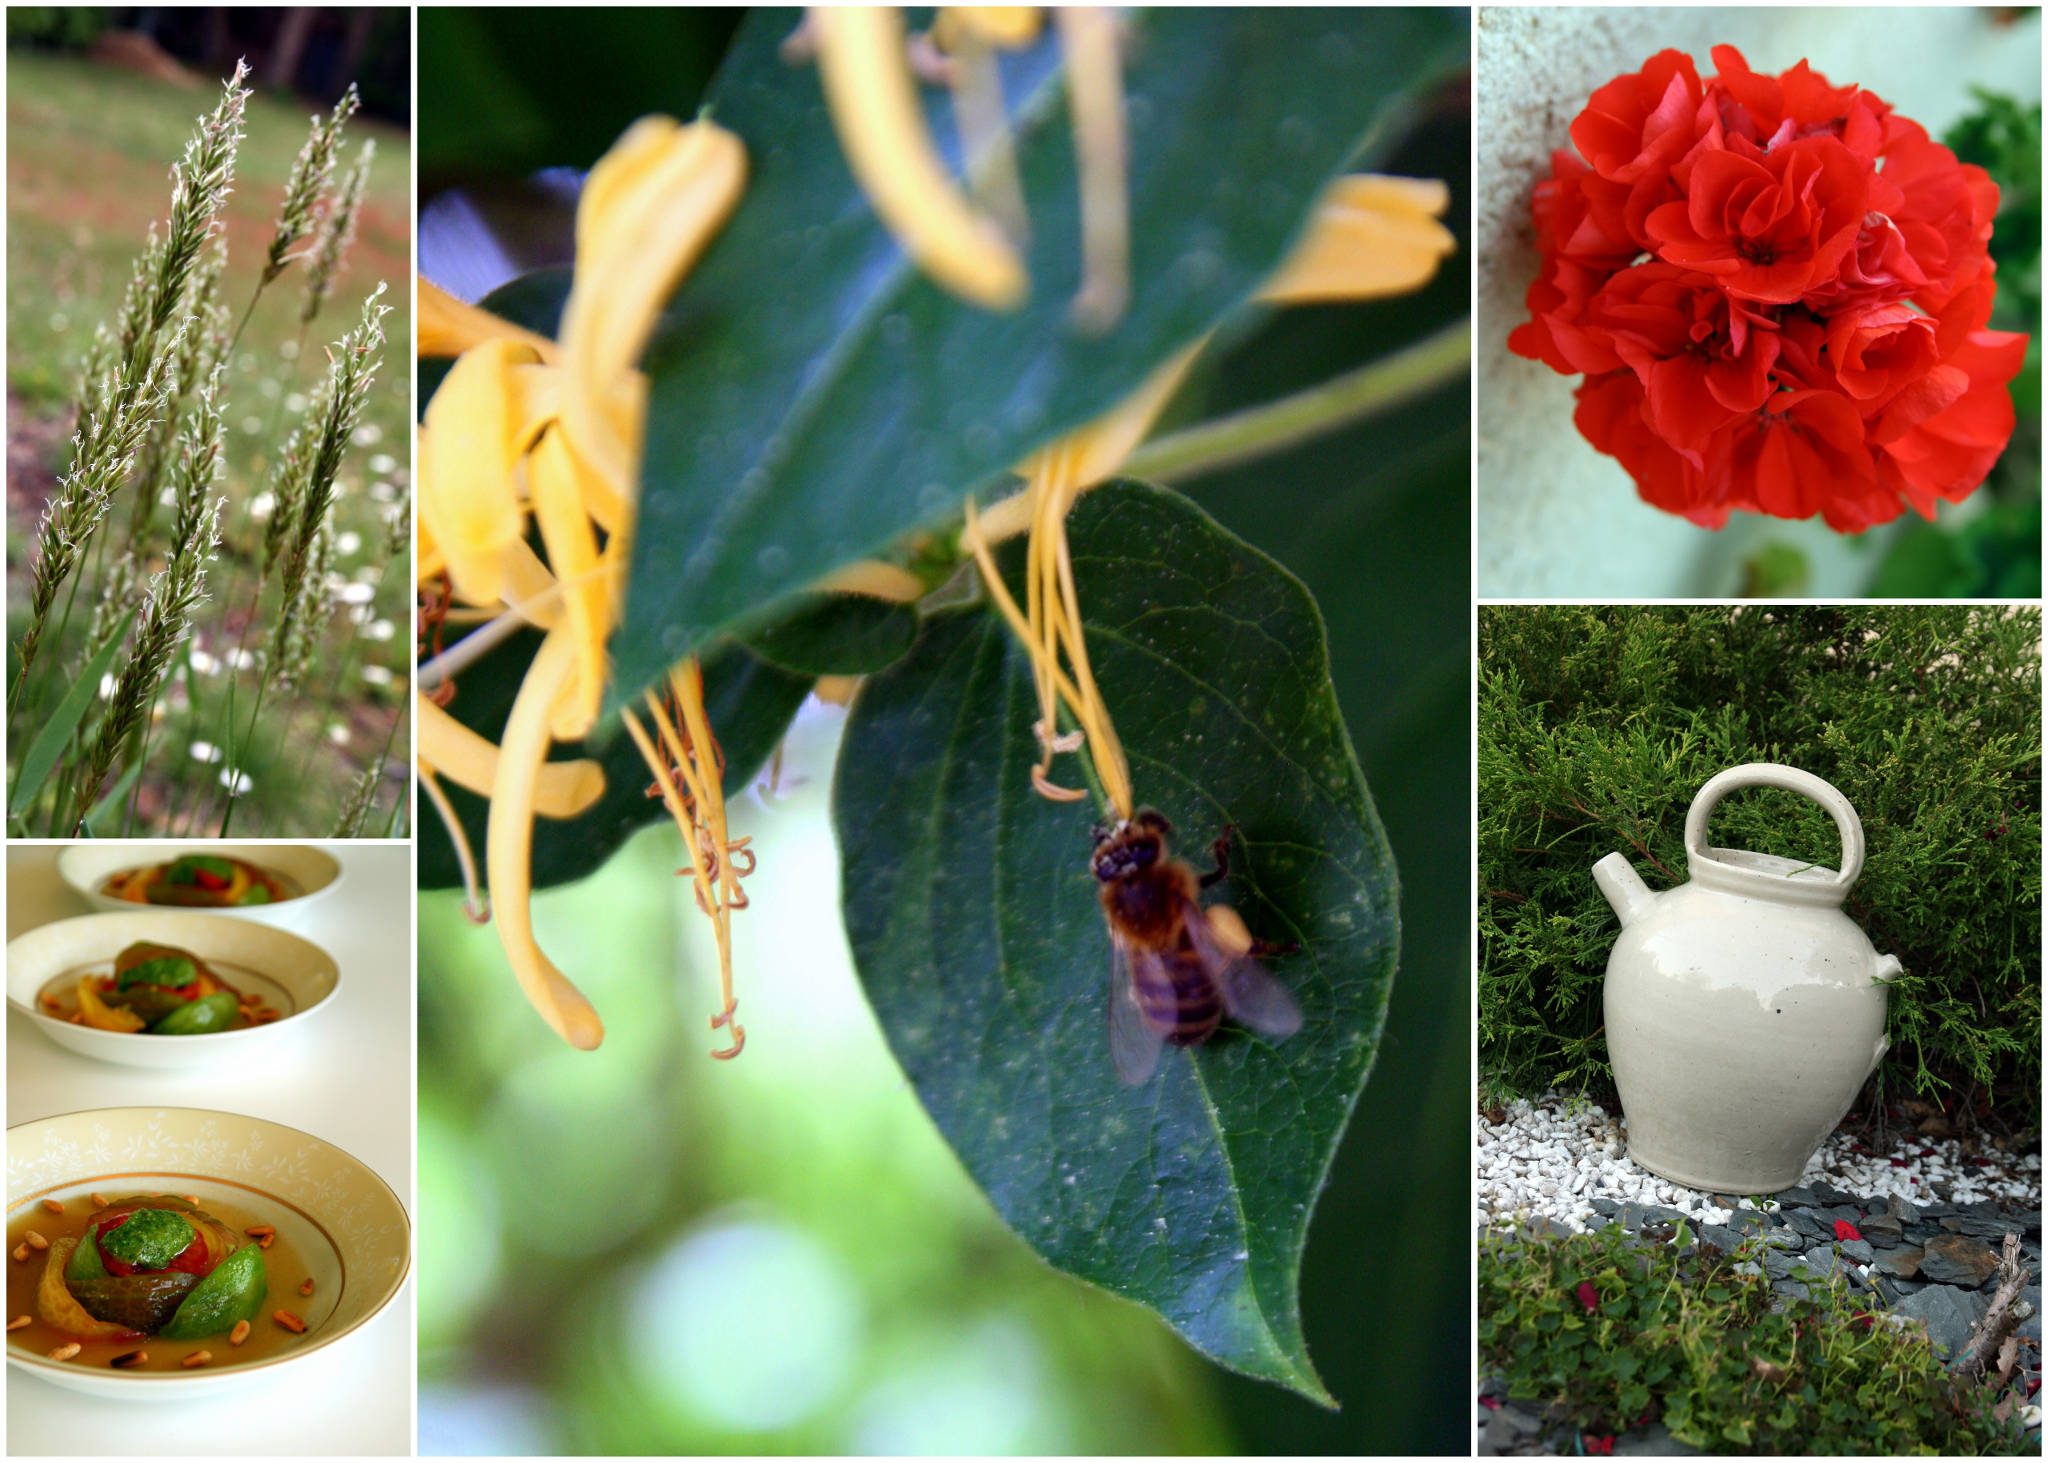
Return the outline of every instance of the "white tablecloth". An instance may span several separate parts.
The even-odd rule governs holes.
[[[287,1124],[333,1143],[377,1171],[412,1212],[412,885],[407,847],[335,844],[328,849],[345,865],[345,884],[298,933],[329,951],[344,974],[334,1009],[267,1065],[223,1079],[216,1074],[147,1071],[104,1064],[54,1046],[24,1016],[8,1011],[6,1124],[89,1108],[153,1104],[230,1110]],[[10,1455],[405,1455],[411,1453],[415,1295],[410,1277],[400,1295],[375,1319],[303,1366],[195,1404],[108,1403],[55,1387],[12,1366],[7,1369],[7,1450]],[[94,912],[57,878],[55,845],[8,848],[6,914],[8,939],[53,920]]]

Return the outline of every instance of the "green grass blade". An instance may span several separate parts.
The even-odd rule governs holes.
[[[112,636],[73,681],[52,716],[38,731],[25,755],[8,806],[9,817],[21,817],[33,805],[127,637],[134,615],[132,610],[125,615]]]

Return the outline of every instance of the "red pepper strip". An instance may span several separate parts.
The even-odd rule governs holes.
[[[216,891],[227,888],[231,882],[229,878],[215,874],[203,869],[195,869],[193,881],[203,889],[210,891]]]

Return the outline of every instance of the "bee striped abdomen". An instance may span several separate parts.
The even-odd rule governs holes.
[[[1170,1043],[1183,1046],[1198,1044],[1214,1034],[1224,1013],[1216,984],[1193,949],[1184,947],[1173,954],[1134,967],[1133,977],[1137,1001],[1146,1021]]]

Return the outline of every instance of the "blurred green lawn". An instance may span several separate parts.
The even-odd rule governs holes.
[[[337,616],[318,662],[329,671],[299,701],[279,697],[246,767],[256,784],[237,828],[325,833],[359,768],[373,759],[400,711],[409,676],[411,586],[405,560],[380,576],[387,500],[410,491],[410,143],[406,132],[358,115],[346,130],[342,161],[349,163],[366,137],[376,139],[377,155],[346,271],[298,351],[303,272],[293,268],[266,291],[240,340],[230,371],[229,441],[220,489],[231,498],[227,527],[245,550],[253,537],[242,505],[262,489],[282,408],[311,393],[326,369],[322,347],[352,327],[376,282],[388,282],[385,361],[342,470],[335,524],[352,550],[337,555],[336,572],[375,588],[336,708],[345,744],[321,733],[322,717],[354,626]],[[82,357],[97,323],[115,312],[148,228],[169,213],[169,173],[199,117],[219,101],[219,78],[192,89],[73,57],[8,53],[8,495],[9,637],[18,636],[27,555],[42,505],[69,453],[70,401]],[[230,260],[223,295],[238,320],[256,287],[284,180],[305,137],[313,107],[292,97],[251,96],[226,224]],[[222,572],[217,564],[193,644],[218,656],[237,643],[253,574]],[[405,788],[403,733],[379,808],[388,809]],[[222,686],[217,678],[200,686],[207,723],[217,725]],[[126,495],[116,501],[109,522],[125,532]],[[279,756],[279,730],[289,718],[289,744]],[[238,581],[241,605],[222,603]],[[164,788],[146,789],[144,810]]]

